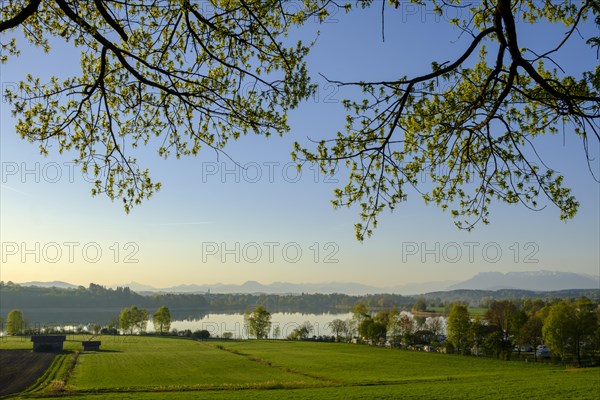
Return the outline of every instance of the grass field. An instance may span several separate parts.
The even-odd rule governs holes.
[[[221,341],[197,342],[183,339],[150,337],[101,337],[103,351],[82,353],[70,365],[65,356],[61,365],[52,365],[49,369],[55,372],[40,379],[33,389],[14,398],[138,399],[210,399],[229,398],[252,399],[320,399],[325,398],[360,399],[368,398],[387,399],[457,399],[500,399],[517,398],[540,399],[596,399],[600,389],[600,369],[575,369],[554,365],[501,361],[471,357],[415,352],[346,344],[276,341]],[[10,338],[0,340],[0,349],[30,348],[30,342]],[[70,338],[65,347],[73,351],[79,350],[81,338]]]

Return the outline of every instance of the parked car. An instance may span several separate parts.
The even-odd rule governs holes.
[[[551,357],[551,353],[549,349],[544,345],[540,345],[537,349],[536,354],[538,357],[547,358]]]

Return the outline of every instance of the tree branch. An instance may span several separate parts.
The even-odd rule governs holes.
[[[124,42],[128,42],[128,36],[121,26],[116,22],[108,12],[102,3],[102,0],[93,0],[99,12],[106,22],[117,32]]]
[[[16,15],[12,18],[8,20],[0,22],[0,32],[3,32],[7,30],[18,26],[25,22],[29,17],[36,13],[41,2],[41,0],[33,0]]]

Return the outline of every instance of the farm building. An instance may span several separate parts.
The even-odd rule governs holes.
[[[83,349],[85,351],[99,351],[100,345],[101,345],[101,341],[82,341]]]
[[[63,335],[35,335],[30,338],[33,343],[33,351],[39,352],[48,351],[54,351],[59,352],[63,350],[63,344],[67,337]]]

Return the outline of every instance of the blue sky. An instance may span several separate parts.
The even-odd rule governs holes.
[[[453,15],[435,16],[430,9],[420,10],[405,5],[398,10],[386,10],[386,41],[381,40],[380,7],[348,14],[334,14],[322,25],[310,22],[292,36],[307,39],[322,31],[308,59],[311,74],[319,85],[318,98],[311,99],[290,114],[291,133],[282,138],[244,137],[228,146],[227,153],[247,170],[236,169],[233,162],[208,150],[195,158],[161,160],[153,149],[143,150],[143,162],[164,187],[150,200],[126,215],[120,204],[103,197],[90,197],[91,184],[71,162],[70,154],[41,157],[35,147],[16,136],[8,103],[1,102],[0,152],[2,164],[1,229],[3,255],[0,279],[5,281],[62,280],[85,285],[92,282],[110,285],[135,281],[162,287],[184,283],[241,283],[247,280],[305,282],[351,281],[386,287],[416,282],[466,279],[478,272],[501,271],[561,270],[599,275],[600,187],[589,174],[581,142],[566,128],[564,135],[538,138],[537,145],[547,163],[563,174],[581,204],[577,217],[566,223],[559,220],[558,210],[552,207],[536,213],[517,206],[494,205],[490,226],[480,225],[471,233],[457,230],[448,214],[433,206],[426,206],[416,192],[409,192],[408,202],[382,217],[373,237],[360,244],[355,238],[353,226],[358,220],[358,208],[334,210],[329,203],[336,184],[309,167],[298,177],[289,158],[293,142],[330,136],[343,127],[345,114],[339,101],[356,93],[328,85],[318,72],[336,80],[389,79],[422,73],[434,61],[447,61],[464,50],[467,39],[447,23]],[[23,55],[0,67],[3,88],[24,78],[24,73],[65,76],[77,72],[79,52],[61,43],[48,56],[35,49],[23,48]],[[585,45],[585,40],[575,37],[573,45],[558,60],[567,72],[577,73],[598,64],[596,52]],[[563,35],[564,27],[536,24],[523,28],[521,45],[532,44],[548,50]],[[598,32],[590,22],[580,31],[584,39]],[[593,166],[598,174],[598,144],[592,143]],[[334,178],[345,184],[344,174]]]

